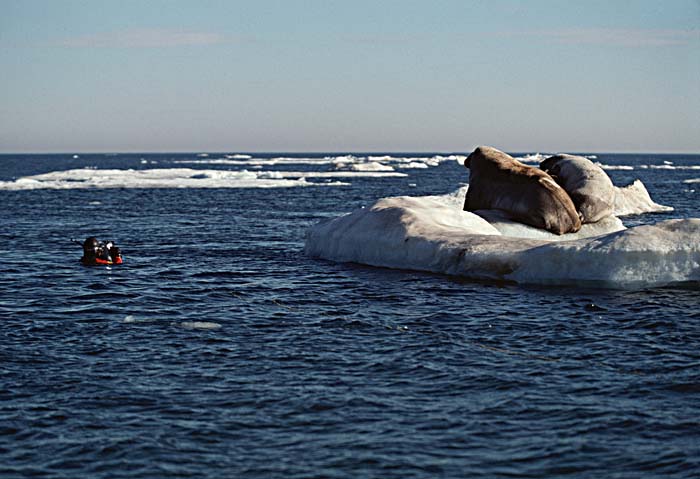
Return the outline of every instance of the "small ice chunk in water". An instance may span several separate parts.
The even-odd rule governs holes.
[[[180,322],[180,326],[187,329],[197,329],[210,330],[217,329],[221,328],[221,324],[213,322],[199,321],[186,321],[181,323]]]

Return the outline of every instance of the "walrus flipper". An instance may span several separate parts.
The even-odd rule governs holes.
[[[555,182],[551,177],[545,176],[539,178],[538,183],[549,192],[554,203],[559,205],[554,211],[549,210],[549,215],[545,215],[545,229],[560,235],[567,233],[574,233],[580,230],[582,225],[581,221],[581,217],[572,200],[564,189]]]

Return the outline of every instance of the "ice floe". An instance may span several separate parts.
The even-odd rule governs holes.
[[[268,188],[325,185],[335,186],[348,184],[340,182],[311,182],[306,180],[317,178],[321,179],[371,177],[405,177],[407,174],[391,171],[330,171],[326,172],[312,171],[238,171],[204,170],[184,168],[170,168],[134,170],[84,168],[53,172],[19,178],[13,181],[0,181],[0,190],[66,189],[113,188]]]
[[[560,236],[488,214],[483,217],[461,209],[465,188],[449,195],[416,197],[403,196],[380,199],[370,207],[359,209],[342,216],[320,222],[308,229],[305,250],[308,256],[342,262],[352,262],[375,266],[427,271],[483,280],[503,280],[526,284],[571,284],[607,287],[641,287],[700,281],[700,219],[671,220],[626,229],[617,217],[610,217],[600,222],[586,225],[577,234]],[[641,181],[617,190],[616,215],[669,210],[651,201]]]

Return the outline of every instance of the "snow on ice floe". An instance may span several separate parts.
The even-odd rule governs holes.
[[[490,218],[491,222],[476,214],[461,210],[465,188],[449,195],[421,197],[396,197],[380,199],[373,206],[315,224],[307,232],[305,251],[309,256],[343,262],[352,262],[383,267],[419,270],[460,276],[473,279],[512,281],[525,284],[579,284],[607,287],[641,287],[700,281],[700,219],[669,220],[653,225],[639,226],[627,229],[614,217],[583,227],[579,233],[560,236],[501,218]],[[644,188],[641,182],[636,187],[619,189],[620,203],[628,210],[660,211],[655,203],[649,204],[640,192]]]
[[[311,186],[336,186],[348,184],[340,181],[328,181],[334,179],[365,177],[406,177],[404,173],[389,171],[332,171],[328,172],[262,171],[251,172],[246,170],[238,171],[202,170],[183,168],[148,169],[144,170],[97,169],[83,168],[49,173],[19,178],[13,181],[0,181],[0,190],[66,189],[111,188],[265,188]],[[311,182],[306,179],[324,179],[324,182]]]

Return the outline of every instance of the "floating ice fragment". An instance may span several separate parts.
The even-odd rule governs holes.
[[[674,211],[673,208],[655,203],[650,197],[648,192],[640,180],[635,180],[632,184],[625,187],[615,187],[614,215],[619,216],[633,215],[637,214]]]
[[[180,323],[180,326],[187,329],[199,329],[208,330],[217,329],[221,328],[221,324],[213,322],[199,321],[188,321]]]
[[[531,154],[527,154],[523,156],[517,157],[513,158],[524,163],[539,163],[551,155],[538,153]]]
[[[354,171],[376,172],[379,171],[394,171],[394,168],[388,165],[385,165],[378,162],[374,162],[362,163],[355,163],[350,165],[350,169]]]
[[[603,164],[599,162],[595,162],[596,165],[605,170],[621,170],[630,171],[634,170],[634,166],[624,165],[611,165]]]

